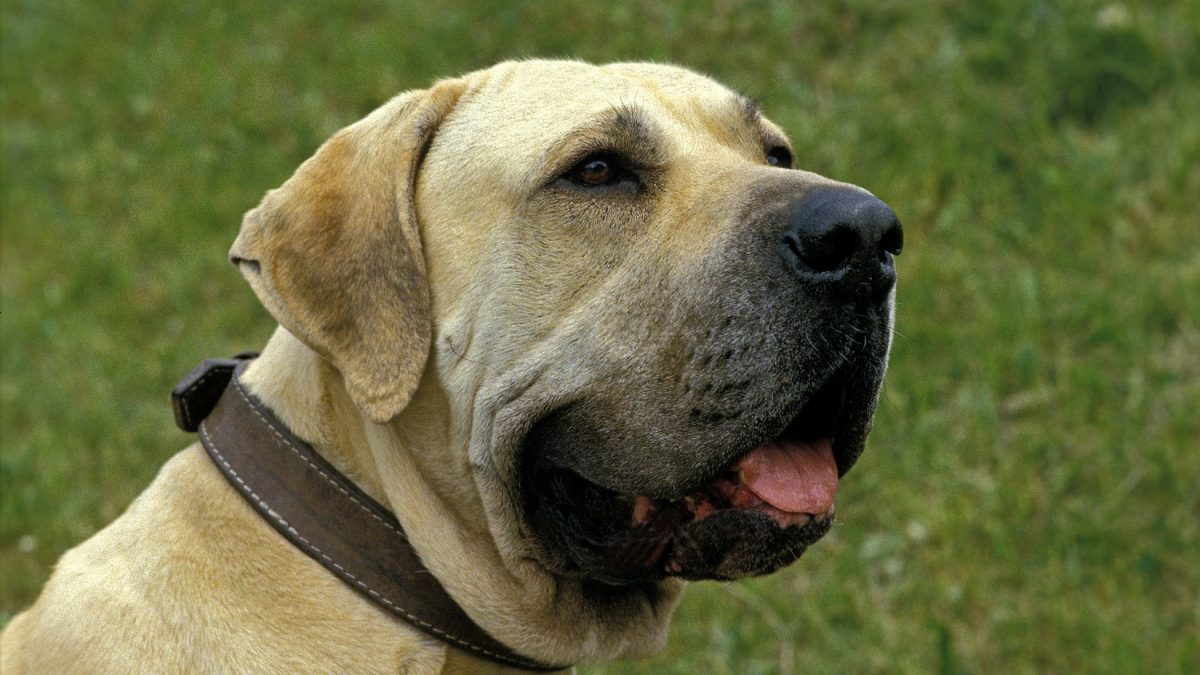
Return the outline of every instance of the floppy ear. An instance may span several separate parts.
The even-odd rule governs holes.
[[[247,213],[229,255],[262,302],[283,326],[331,362],[341,373],[349,395],[370,420],[382,423],[397,415],[408,403],[424,369],[431,341],[430,297],[413,201],[416,170],[438,124],[454,105],[465,87],[461,80],[447,80],[429,90],[402,93],[360,121],[336,133],[279,188],[269,192],[258,206]]]

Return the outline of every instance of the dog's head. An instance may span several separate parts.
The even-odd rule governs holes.
[[[837,483],[863,450],[887,360],[901,228],[890,208],[864,190],[797,169],[804,157],[752,102],[699,75],[659,65],[512,62],[404,95],[334,137],[248,217],[230,255],[280,322],[338,367],[350,395],[369,419],[382,424],[401,414],[413,397],[438,401],[422,409],[443,411],[444,442],[471,475],[488,528],[502,550],[557,574],[634,587],[672,577],[726,579],[771,572],[793,561],[830,527]]]

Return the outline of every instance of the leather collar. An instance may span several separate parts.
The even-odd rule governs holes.
[[[213,462],[232,485],[275,530],[349,586],[418,629],[473,654],[504,665],[540,671],[560,670],[569,666],[546,665],[520,655],[492,637],[467,616],[423,564],[394,515],[361,490],[294,434],[239,382],[238,377],[257,354],[245,353],[231,359],[206,359],[172,390],[177,425],[188,432],[199,431],[202,442]]]

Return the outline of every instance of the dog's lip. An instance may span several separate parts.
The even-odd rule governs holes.
[[[773,433],[767,432],[755,443],[743,445],[726,455],[722,463],[710,466],[710,470],[706,476],[668,494],[646,494],[651,498],[663,501],[675,501],[704,489],[715,480],[730,471],[731,467],[760,448],[770,444],[790,445],[811,443],[826,438],[830,439],[834,457],[839,468],[848,449],[840,442],[839,433],[847,415],[846,405],[850,390],[850,382],[847,372],[848,368],[844,365],[827,378],[824,383],[805,398],[798,411]],[[574,474],[587,482],[630,499],[636,495],[581,472],[572,467],[562,465],[550,458],[542,457],[535,463],[535,472],[562,471]]]
[[[644,566],[658,567],[668,575],[687,574],[669,547],[673,531],[693,526],[716,514],[733,512],[768,517],[778,528],[829,527],[836,510],[834,501],[839,475],[835,458],[836,436],[845,414],[848,380],[843,373],[837,373],[809,397],[799,412],[779,435],[763,442],[739,456],[701,488],[677,499],[658,499],[645,495],[627,496],[630,512],[629,530],[637,532],[658,533],[659,537],[653,546],[637,548]],[[785,465],[765,468],[773,475],[752,475],[764,470],[763,464],[781,463]],[[778,484],[782,481],[811,481],[816,484]]]
[[[790,420],[768,431],[753,446],[732,452],[705,477],[682,490],[661,494],[613,489],[572,468],[564,467],[543,455],[530,467],[529,480],[549,481],[548,485],[569,486],[567,495],[593,495],[580,501],[591,515],[580,516],[593,530],[587,530],[563,551],[575,549],[573,564],[580,564],[597,579],[617,584],[658,575],[692,578],[726,578],[709,567],[714,532],[758,532],[750,537],[764,537],[762,526],[767,525],[786,538],[786,548],[796,556],[831,528],[835,510],[832,497],[840,471],[836,462],[853,449],[855,438],[841,438],[839,432],[855,429],[849,404],[854,398],[850,369],[844,364],[808,395]],[[743,462],[768,444],[823,447],[832,458],[823,459],[826,475],[825,498],[792,503],[758,484],[758,488],[785,508],[772,504],[750,487]],[[740,541],[740,535],[732,533],[733,541]]]

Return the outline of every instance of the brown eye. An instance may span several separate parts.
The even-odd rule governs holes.
[[[780,146],[776,146],[769,149],[766,156],[767,163],[772,166],[783,168],[791,168],[793,163],[793,158],[791,153],[786,147]]]
[[[630,163],[621,156],[611,152],[598,152],[587,156],[564,174],[562,178],[579,186],[590,188],[621,186],[637,189],[640,184],[638,173],[630,168]]]
[[[609,183],[613,177],[615,173],[610,162],[602,158],[586,160],[580,165],[576,174],[579,182],[586,185],[601,185]]]

